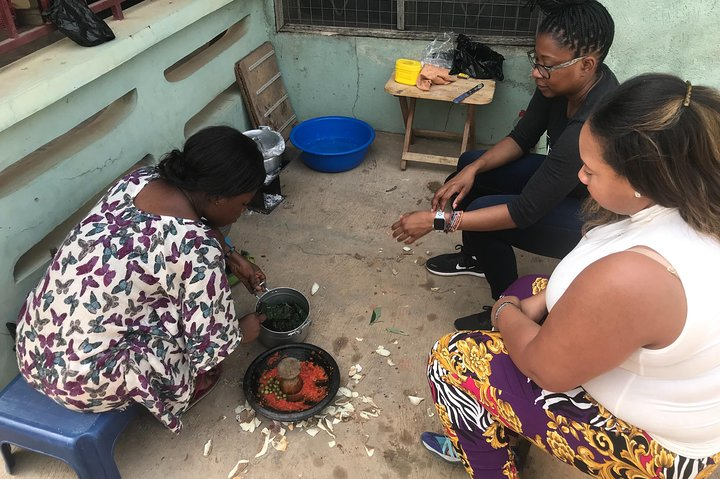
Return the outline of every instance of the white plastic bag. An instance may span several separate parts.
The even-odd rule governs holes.
[[[452,66],[455,47],[455,39],[456,35],[452,32],[445,32],[439,34],[425,47],[421,61],[423,65],[428,64],[450,69]]]

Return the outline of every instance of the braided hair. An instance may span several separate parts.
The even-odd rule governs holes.
[[[615,28],[613,20],[606,8],[596,0],[530,0],[529,7],[539,7],[545,15],[538,30],[538,34],[548,33],[561,45],[574,51],[576,57],[594,53],[598,55],[598,59],[601,64],[607,55],[613,41]]]

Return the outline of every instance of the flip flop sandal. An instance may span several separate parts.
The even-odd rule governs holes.
[[[222,365],[218,365],[204,373],[200,373],[196,379],[196,385],[205,379],[205,385],[196,388],[189,404],[185,412],[189,411],[193,407],[212,391],[218,383],[222,373]]]

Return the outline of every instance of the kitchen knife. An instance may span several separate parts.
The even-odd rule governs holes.
[[[463,93],[451,101],[456,104],[460,103],[465,99],[471,95],[478,91],[484,87],[484,83],[481,82],[467,91]]]

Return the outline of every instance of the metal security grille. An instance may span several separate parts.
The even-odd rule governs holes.
[[[282,0],[283,16],[286,24],[377,29],[395,29],[397,22],[397,0]]]
[[[405,2],[405,29],[416,31],[451,31],[475,35],[492,36],[534,36],[537,23],[537,15],[525,6],[526,0],[481,1],[477,0],[472,2],[447,0],[418,0]]]
[[[538,21],[538,13],[526,7],[527,0],[473,0],[469,1],[453,0],[276,0],[282,22],[281,27],[292,26],[308,26],[419,32],[440,32],[449,31],[487,37],[526,38],[534,37]]]

